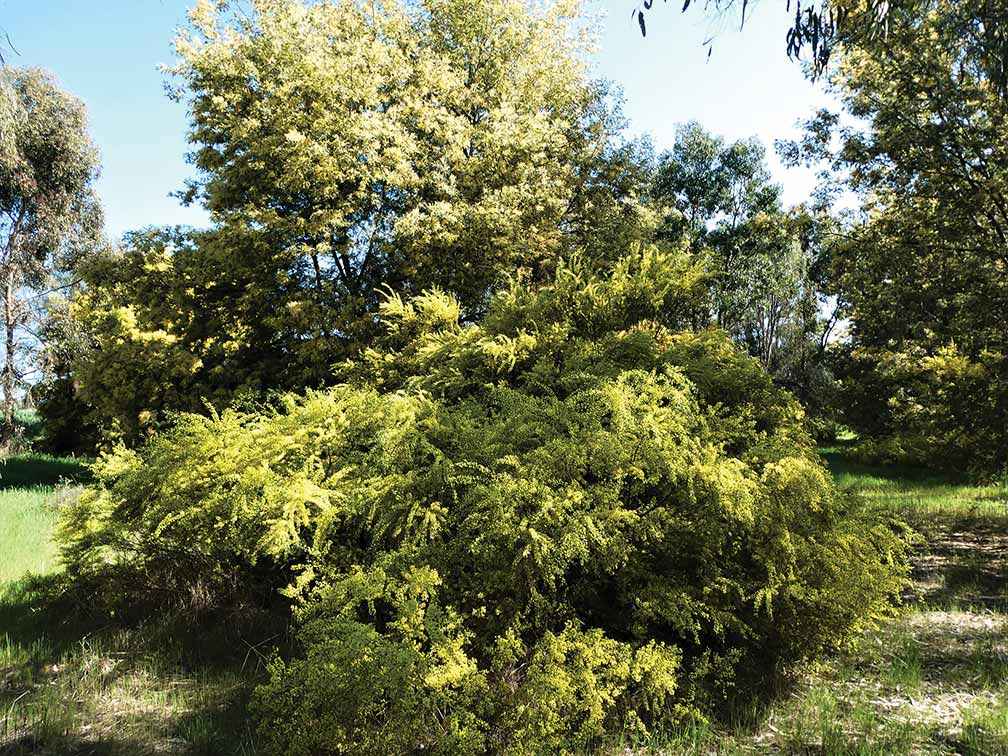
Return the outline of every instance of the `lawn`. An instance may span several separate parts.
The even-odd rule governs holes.
[[[1008,754],[1008,489],[1003,485],[974,485],[920,470],[870,467],[849,462],[837,448],[824,454],[840,486],[900,514],[923,534],[914,557],[914,583],[898,616],[800,674],[767,704],[745,710],[733,726],[697,724],[654,743],[625,743],[611,750],[615,753],[654,752],[693,754]],[[181,628],[95,615],[65,601],[50,534],[59,500],[87,474],[79,462],[37,456],[14,458],[0,468],[0,754],[144,754],[155,753],[252,754],[257,741],[244,716],[248,693],[262,673],[263,656],[271,631],[250,632],[237,642],[214,627]]]
[[[41,574],[52,570],[56,559],[56,549],[51,537],[54,520],[53,503],[57,486],[63,489],[86,476],[86,465],[75,460],[51,457],[46,455],[31,454],[14,457],[0,463],[0,586],[29,573]]]
[[[196,633],[187,628],[132,623],[113,617],[97,617],[75,602],[87,601],[87,596],[77,596],[70,603],[60,592],[60,576],[52,533],[61,497],[69,496],[87,477],[87,467],[80,461],[25,454],[0,463],[0,755],[51,754],[252,753],[251,738],[244,721],[245,698],[260,662],[255,649],[222,648],[213,631]]]
[[[1006,488],[1004,483],[975,484],[933,471],[908,467],[879,467],[852,462],[843,455],[843,447],[830,447],[822,451],[838,485],[894,511],[918,528],[947,527],[953,523],[986,522],[993,524],[1003,523],[1008,515],[1006,508]]]

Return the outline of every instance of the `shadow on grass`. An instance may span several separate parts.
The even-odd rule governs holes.
[[[839,444],[820,448],[820,453],[834,477],[839,479],[850,478],[868,478],[900,485],[920,485],[934,487],[969,484],[972,480],[965,474],[959,474],[923,467],[904,464],[875,464],[857,461],[849,456],[850,451],[847,445]]]
[[[915,601],[920,604],[951,609],[1008,611],[1008,516],[1003,520],[978,519],[948,517],[941,520],[932,520],[929,524],[928,542],[919,548],[912,558]]]
[[[83,484],[90,481],[89,461],[67,457],[57,457],[44,454],[30,453],[11,456],[0,460],[0,490],[68,484]]]
[[[840,487],[894,514],[919,532],[922,538],[912,558],[914,589],[906,598],[914,603],[947,608],[1008,610],[1008,486],[996,483],[977,483],[965,478],[925,469],[903,466],[879,466],[860,463],[845,456],[843,446],[822,449],[822,455]]]
[[[110,611],[96,612],[58,576],[29,577],[0,588],[0,754],[87,754],[132,755],[155,753],[226,754],[255,754],[255,737],[246,714],[250,692],[263,677],[265,666],[260,646],[265,649],[270,622],[257,621],[257,631],[220,617],[190,623],[183,617],[131,622]]]

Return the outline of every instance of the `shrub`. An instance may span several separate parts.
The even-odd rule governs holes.
[[[519,277],[494,297],[481,324],[462,324],[456,301],[434,291],[407,301],[390,295],[381,310],[387,338],[341,371],[346,383],[257,413],[229,410],[211,417],[182,416],[173,428],[139,451],[120,451],[101,462],[97,484],[66,517],[61,531],[69,570],[85,576],[121,564],[201,584],[225,597],[235,576],[268,575],[295,604],[298,651],[275,662],[254,702],[270,752],[295,754],[405,751],[530,753],[591,750],[613,729],[645,733],[733,695],[731,683],[811,656],[882,615],[905,578],[904,544],[895,530],[838,495],[814,451],[799,405],[719,331],[686,332],[702,299],[703,272],[684,254],[646,249],[629,255],[603,275],[575,262],[558,270],[550,284],[532,289]]]
[[[864,437],[853,451],[854,456],[867,461],[908,464],[947,469],[987,477],[1008,472],[1008,356],[987,349],[973,359],[958,349],[954,343],[931,349],[916,346],[899,351],[856,350],[850,357],[844,397],[848,403],[847,412]]]

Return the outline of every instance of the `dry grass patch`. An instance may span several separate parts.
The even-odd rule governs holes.
[[[257,656],[245,663],[210,627],[198,634],[202,644],[183,627],[124,626],[109,618],[104,626],[90,620],[62,622],[57,618],[64,606],[49,605],[45,581],[29,580],[8,587],[0,599],[0,619],[20,614],[0,637],[0,754],[241,754],[255,754],[255,738],[245,715],[248,693],[262,672]]]

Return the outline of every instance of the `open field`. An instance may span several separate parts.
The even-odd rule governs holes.
[[[848,754],[1008,754],[1008,490],[1002,485],[975,486],[916,470],[876,468],[851,464],[837,450],[827,450],[826,457],[840,485],[905,516],[924,536],[914,559],[914,587],[900,616],[805,672],[766,706],[750,709],[733,727],[698,724],[660,742],[615,744],[614,752]],[[84,467],[73,461],[33,456],[9,460],[0,472],[0,754],[255,754],[256,738],[243,717],[249,693],[264,668],[262,650],[272,639],[265,628],[235,643],[212,627],[182,628],[130,622],[128,618],[94,615],[62,596],[51,531],[60,490],[81,480]]]

